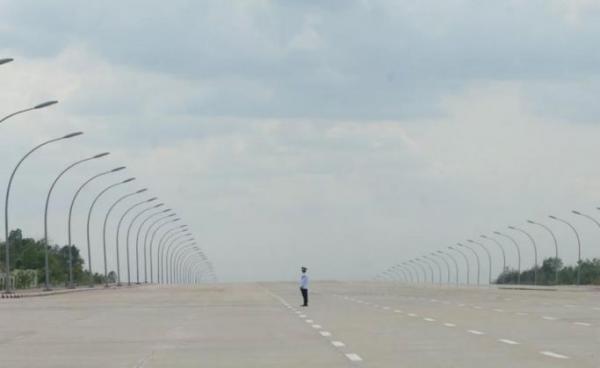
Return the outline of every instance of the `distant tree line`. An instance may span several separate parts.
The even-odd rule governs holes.
[[[600,259],[595,258],[582,260],[578,265],[572,266],[564,266],[561,258],[548,258],[543,261],[542,266],[537,268],[537,285],[567,285],[576,284],[578,268],[580,272],[580,285],[600,285]],[[517,270],[510,269],[503,272],[495,281],[498,284],[516,284],[518,280],[519,274]],[[520,272],[520,283],[523,284],[534,284],[535,267]],[[556,273],[558,270],[558,282],[556,282]]]
[[[30,238],[24,238],[20,229],[10,231],[10,251],[9,249],[11,275],[15,281],[15,285],[18,289],[32,284],[30,278],[35,274],[37,278],[37,284],[43,284],[45,279],[45,251],[46,247],[43,240],[37,240]],[[49,253],[49,258],[50,281],[53,286],[63,286],[68,284],[69,280],[69,245],[60,246],[53,245],[48,247]],[[76,246],[72,246],[73,272],[74,284],[85,285],[92,283],[99,284],[104,282],[104,276],[96,273],[91,277],[88,271],[84,270],[84,261],[81,256],[79,250]],[[0,268],[1,272],[5,272],[5,242],[0,242]],[[110,272],[109,279],[114,278],[114,272]],[[36,272],[25,272],[27,271],[38,271]]]

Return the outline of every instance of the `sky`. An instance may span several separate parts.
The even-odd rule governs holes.
[[[583,258],[600,257],[600,230],[590,221],[570,213],[573,208],[599,218],[600,173],[595,159],[600,155],[600,104],[596,102],[600,87],[600,3],[592,0],[554,0],[489,2],[458,0],[436,1],[363,0],[301,1],[66,1],[0,0],[0,57],[13,57],[15,62],[0,66],[0,116],[55,98],[59,105],[19,116],[0,124],[0,192],[4,193],[12,168],[24,153],[42,141],[79,130],[85,135],[47,146],[26,160],[16,175],[10,199],[9,224],[32,237],[43,237],[43,213],[46,194],[57,173],[75,160],[110,150],[111,156],[80,165],[62,177],[52,195],[49,210],[49,238],[58,245],[67,243],[66,218],[71,199],[78,186],[93,174],[123,165],[127,170],[98,180],[84,190],[74,208],[74,244],[85,249],[85,224],[90,203],[104,187],[132,176],[137,180],[107,192],[92,213],[92,267],[102,269],[102,223],[109,206],[121,195],[142,188],[150,189],[139,200],[155,195],[187,223],[222,281],[294,280],[304,264],[314,279],[369,279],[387,267],[498,230],[514,235],[522,248],[523,268],[533,265],[533,251],[527,238],[506,228],[511,224],[530,231],[537,242],[540,260],[554,255],[550,234],[525,222],[528,218],[549,225],[557,235],[560,256],[569,264],[577,260],[577,245],[571,229],[546,217],[553,214],[572,222],[581,233]],[[138,199],[131,198],[117,207],[107,223],[109,268],[115,269],[115,228],[120,214]],[[516,251],[504,240],[509,265],[516,268]],[[500,270],[500,252],[490,243],[494,270]],[[483,257],[482,275],[488,271]]]

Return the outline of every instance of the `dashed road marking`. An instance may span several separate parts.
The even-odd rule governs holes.
[[[582,322],[574,322],[575,325],[589,327],[592,325],[590,323]]]
[[[312,327],[316,329],[321,329],[322,327],[322,326],[317,324],[313,324]]]
[[[483,307],[479,306],[476,305],[472,307],[475,309],[481,310],[482,308]]]
[[[408,313],[408,316],[413,317],[417,317],[417,315],[413,313]]]
[[[483,332],[476,330],[467,330],[467,332],[468,332],[475,335],[484,335],[484,332]]]
[[[362,358],[358,355],[354,353],[348,353],[344,355],[351,361],[362,361]]]
[[[452,323],[444,323],[444,326],[449,327],[456,327],[456,325]]]
[[[299,318],[306,318],[307,316],[303,314],[301,314],[300,313]]]
[[[332,341],[331,343],[336,347],[343,347],[346,345],[343,342],[339,341]]]
[[[558,319],[556,317],[546,316],[542,316],[542,319],[547,320],[553,321]]]
[[[431,318],[427,318],[429,317],[423,319],[426,321],[431,322],[435,322],[435,319]]]
[[[392,309],[388,306],[384,306],[383,309],[385,310],[389,310]]]
[[[569,357],[561,354],[556,353],[549,351],[541,351],[540,354],[550,357],[556,358],[559,359],[569,359]]]
[[[327,337],[331,336],[331,333],[327,331],[321,331],[319,332],[322,336]]]
[[[397,309],[393,311],[396,313],[403,313],[402,310],[399,310]]]
[[[507,339],[499,339],[498,341],[506,344],[513,345],[518,345],[519,343],[515,341]]]
[[[521,312],[517,312],[516,314],[520,316],[527,316],[528,314],[529,313]]]
[[[500,313],[504,312],[504,310],[503,309],[495,308],[497,309],[493,309],[493,311]]]
[[[314,321],[310,319],[308,319],[304,321],[306,321],[306,323],[312,324]]]

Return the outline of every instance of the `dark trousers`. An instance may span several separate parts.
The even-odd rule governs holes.
[[[308,289],[300,288],[301,294],[302,294],[303,302],[303,306],[308,306]]]

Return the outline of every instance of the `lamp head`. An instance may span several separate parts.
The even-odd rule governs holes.
[[[466,240],[471,243],[473,243],[475,242],[471,239]]]
[[[508,226],[508,228],[512,230],[516,230],[517,229],[513,226]]]
[[[529,219],[528,218],[527,223],[533,224],[537,224],[535,222]]]
[[[1,59],[0,60],[0,65],[8,63],[13,61],[15,59],[11,58],[3,58]]]
[[[105,153],[101,153],[96,155],[91,158],[95,159],[100,158],[106,156],[110,154],[109,152],[103,152]]]
[[[75,137],[83,134],[83,132],[73,132],[75,133],[71,133],[66,135],[61,138],[63,139],[67,139]]]
[[[481,238],[488,239],[488,237],[484,234],[480,235]]]
[[[165,213],[171,211],[171,209],[169,208],[165,209],[161,212]]]
[[[121,182],[122,184],[130,182],[135,180],[135,178],[133,177],[131,178],[129,178]]]
[[[118,167],[111,170],[111,172],[115,172],[123,170],[127,167],[124,166],[120,166],[122,167]]]
[[[548,217],[555,220],[557,219],[555,216],[551,215],[548,216]]]
[[[137,194],[145,192],[149,189],[146,188],[142,188],[144,189],[141,189],[135,192],[137,193]]]
[[[581,213],[579,211],[573,210],[571,212],[576,215],[581,215]]]
[[[160,207],[164,205],[164,203],[161,203],[157,204],[153,207],[156,208]]]
[[[151,202],[156,200],[159,198],[155,197],[153,197],[149,199],[148,198],[147,202]]]
[[[494,234],[498,235],[502,235],[500,232],[496,231],[494,231]]]
[[[36,109],[41,109],[58,103],[59,102],[55,100],[51,100],[51,101],[44,102],[37,105],[32,108]]]

